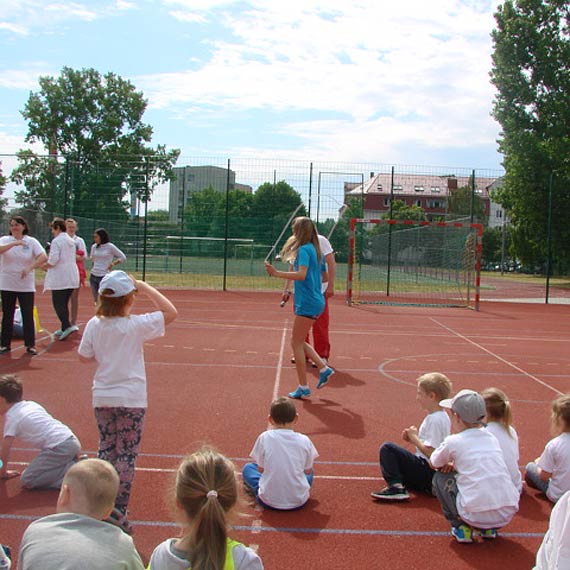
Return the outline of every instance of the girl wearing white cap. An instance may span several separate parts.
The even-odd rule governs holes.
[[[122,271],[112,271],[103,277],[99,287],[99,298],[95,315],[87,324],[78,351],[82,362],[97,361],[97,367],[93,383],[93,405],[100,436],[98,456],[114,465],[120,477],[120,486],[111,521],[130,533],[130,525],[127,519],[127,508],[135,470],[135,464],[140,446],[147,401],[146,378],[143,349],[144,342],[163,336],[165,332],[165,326],[176,318],[177,311],[173,304],[156,289],[143,281],[136,280]],[[137,292],[145,293],[157,310],[150,313],[131,315]]]

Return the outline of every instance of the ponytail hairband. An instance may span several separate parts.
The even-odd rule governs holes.
[[[206,497],[209,498],[217,498],[218,496],[218,492],[215,490],[211,490],[207,492]]]

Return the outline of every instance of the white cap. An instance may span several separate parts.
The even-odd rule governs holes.
[[[126,296],[127,295],[136,289],[134,282],[123,270],[114,270],[105,275],[101,281],[99,287],[99,295],[113,298]],[[106,290],[105,294],[102,293]]]

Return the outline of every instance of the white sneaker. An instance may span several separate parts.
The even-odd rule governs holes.
[[[71,326],[69,327],[63,331],[59,337],[59,340],[62,341],[74,332],[75,332],[79,329],[76,327]]]

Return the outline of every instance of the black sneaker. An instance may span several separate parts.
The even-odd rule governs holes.
[[[372,492],[371,495],[373,498],[381,500],[402,501],[409,499],[409,495],[407,491],[404,487],[400,486],[388,486],[381,490],[382,491]]]

